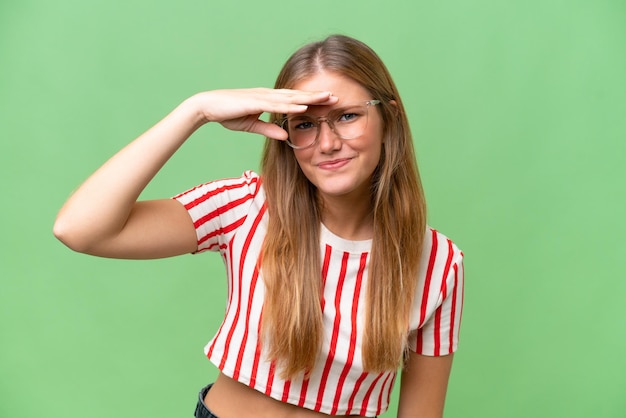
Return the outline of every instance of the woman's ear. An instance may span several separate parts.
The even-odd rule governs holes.
[[[390,99],[388,103],[392,105],[393,111],[397,117],[399,110],[398,104],[395,99]]]

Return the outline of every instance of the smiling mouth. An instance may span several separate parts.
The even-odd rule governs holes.
[[[329,161],[325,161],[317,164],[318,168],[329,170],[341,168],[347,164],[351,161],[351,158],[344,158],[342,159],[338,159]]]

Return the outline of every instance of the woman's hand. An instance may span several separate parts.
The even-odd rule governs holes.
[[[259,118],[264,113],[301,113],[306,111],[309,105],[333,105],[339,100],[329,92],[312,92],[284,89],[252,88],[254,89],[224,90],[210,91],[198,94],[189,99],[197,108],[205,122],[218,122],[230,130],[257,133],[274,139],[285,140],[288,133],[275,124],[266,122]]]

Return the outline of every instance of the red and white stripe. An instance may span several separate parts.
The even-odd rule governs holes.
[[[199,186],[175,197],[187,208],[194,222],[198,237],[198,251],[220,251],[224,260],[229,284],[228,301],[224,321],[214,337],[205,347],[206,356],[225,374],[278,400],[328,414],[379,415],[387,410],[397,371],[379,373],[364,373],[361,352],[364,325],[368,265],[371,241],[348,241],[334,235],[322,225],[320,247],[322,260],[324,341],[317,363],[308,378],[281,379],[275,364],[267,360],[259,335],[265,288],[259,270],[259,256],[266,230],[267,216],[265,198],[257,173],[247,172],[240,178],[222,180]],[[421,259],[420,278],[410,323],[409,348],[424,355],[446,355],[456,350],[463,302],[463,275],[462,254],[452,242],[437,231],[429,229]]]
[[[452,241],[434,229],[430,229],[427,234],[422,255],[420,269],[420,277],[414,303],[415,307],[410,322],[409,348],[419,354],[433,356],[447,355],[453,353],[457,349],[463,302],[463,253],[456,247]]]

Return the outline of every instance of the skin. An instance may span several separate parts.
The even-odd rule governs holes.
[[[435,357],[424,356],[410,352],[408,361],[401,375],[401,380],[398,413],[398,418],[442,418],[443,414],[446,393],[454,355]]]
[[[103,257],[142,259],[160,258],[190,253],[197,249],[196,233],[188,213],[180,203],[171,199],[137,201],[141,192],[169,159],[199,127],[210,122],[218,122],[228,129],[255,133],[279,140],[287,139],[287,133],[279,127],[258,119],[263,112],[327,114],[328,110],[353,100],[371,99],[361,86],[334,73],[320,73],[300,83],[292,90],[254,89],[212,91],[197,94],[184,101],[161,121],[121,150],[90,176],[70,197],[60,210],[54,225],[54,235],[73,250]],[[318,189],[324,203],[323,219],[326,226],[337,234],[349,239],[366,239],[372,237],[372,221],[367,196],[371,174],[380,156],[382,129],[378,110],[370,109],[367,132],[359,140],[348,143],[338,139],[324,123],[319,142],[310,149],[296,151],[296,157],[306,175]],[[441,418],[452,357],[428,358],[411,353],[407,368],[402,372],[399,417]],[[326,415],[280,402],[220,374],[204,402],[221,418],[274,417],[312,418]],[[328,165],[328,161],[340,161]]]

